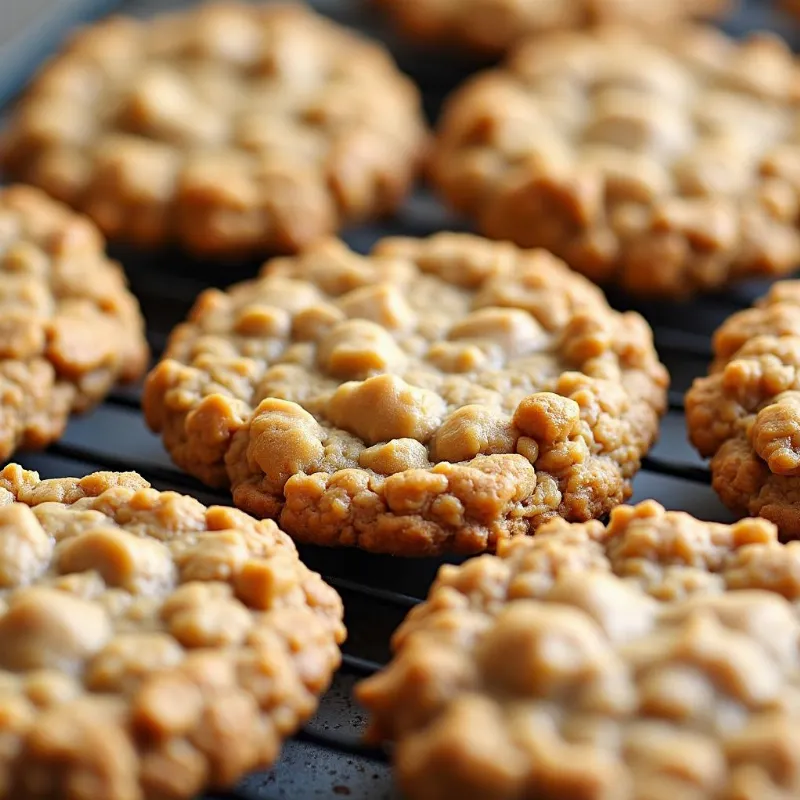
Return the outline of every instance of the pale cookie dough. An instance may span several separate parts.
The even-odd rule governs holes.
[[[581,28],[610,23],[626,23],[649,28],[656,28],[693,17],[709,18],[719,16],[736,3],[725,0],[375,0],[390,16],[393,21],[406,36],[421,43],[460,47],[480,54],[499,55],[529,36],[565,29]]]
[[[556,34],[525,44],[499,69],[481,73],[454,94],[443,113],[431,161],[431,177],[443,196],[488,236],[549,249],[598,284],[621,284],[630,294],[680,296],[727,285],[746,276],[785,274],[800,265],[800,71],[796,57],[782,40],[765,34],[738,43],[712,28],[694,27],[649,34],[612,26],[593,31]]]
[[[724,323],[714,336],[714,360],[708,377],[696,379],[686,396],[687,424],[691,440],[703,456],[710,457],[713,485],[726,505],[740,514],[756,514],[776,522],[784,538],[800,538],[800,280],[775,283],[769,293],[752,308],[735,314]]]
[[[668,378],[653,349],[651,331],[639,315],[613,312],[599,290],[545,251],[526,251],[467,235],[441,234],[426,240],[385,239],[365,258],[333,240],[296,258],[268,261],[259,278],[224,291],[210,290],[199,298],[187,321],[173,332],[163,361],[147,377],[143,405],[148,424],[160,433],[176,464],[210,485],[232,487],[235,504],[257,516],[275,518],[295,538],[320,544],[355,545],[373,551],[410,555],[493,550],[500,539],[530,532],[553,515],[580,521],[601,516],[628,497],[642,456],[655,440]]]
[[[0,462],[4,462],[18,448],[42,448],[60,436],[71,412],[82,412],[101,400],[116,383],[137,380],[147,367],[148,351],[138,303],[129,291],[121,268],[104,255],[104,241],[93,224],[37,190],[26,186],[0,187]]]
[[[91,216],[108,236],[149,247],[173,242],[203,256],[235,256],[258,252],[295,251],[347,224],[391,213],[405,197],[416,173],[426,134],[417,89],[398,71],[385,49],[297,4],[221,2],[141,21],[117,16],[80,31],[42,71],[24,95],[5,132],[0,161],[11,175],[39,186]]]
[[[779,544],[774,524],[750,518],[731,526],[702,522],[650,502],[613,510],[608,528],[595,521],[580,526],[554,520],[533,536],[502,543],[498,556],[483,555],[457,567],[442,567],[426,601],[412,611],[393,638],[394,657],[386,669],[359,685],[356,695],[371,714],[370,739],[393,741],[396,775],[409,800],[683,800],[786,800],[800,796],[800,548],[800,543]]]
[[[0,473],[0,798],[6,800],[187,800],[209,787],[230,787],[248,770],[269,765],[278,757],[281,742],[312,714],[340,659],[339,644],[344,638],[341,601],[335,592],[301,563],[291,540],[270,521],[257,521],[235,509],[204,506],[190,497],[154,490],[136,473],[96,473],[80,479],[40,480],[38,475],[11,464]]]

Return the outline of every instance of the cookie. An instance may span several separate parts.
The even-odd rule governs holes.
[[[751,518],[731,526],[702,522],[650,502],[613,510],[608,528],[595,521],[580,526],[554,520],[533,536],[504,543],[498,556],[482,556],[457,567],[442,567],[426,601],[412,611],[393,638],[394,658],[386,669],[359,685],[356,695],[371,714],[370,738],[393,740],[396,774],[407,798],[432,800],[463,796],[476,800],[641,800],[794,797],[800,795],[800,756],[794,744],[800,734],[800,609],[800,544],[780,545],[773,524]]]
[[[424,43],[453,46],[488,55],[499,55],[529,36],[565,29],[582,28],[602,24],[623,23],[652,28],[669,24],[691,17],[709,18],[721,15],[732,5],[728,0],[660,0],[656,2],[642,2],[638,0],[376,0],[387,12],[393,21],[408,38]]]
[[[796,17],[800,17],[800,0],[779,0],[778,5],[785,13],[792,15]]]
[[[747,276],[784,274],[800,264],[800,171],[800,72],[796,59],[782,40],[762,34],[739,44],[718,31],[697,26],[655,35],[618,27],[551,35],[524,45],[499,69],[482,73],[455,92],[443,114],[431,163],[432,178],[442,195],[459,211],[474,219],[482,233],[526,246],[544,246],[599,284],[619,284],[632,294],[674,297],[723,286]]]
[[[800,280],[775,283],[769,293],[751,308],[732,315],[715,333],[713,344],[715,358],[706,377],[696,379],[686,396],[686,419],[691,441],[704,457],[710,457],[713,486],[728,507],[741,514],[759,515],[775,522],[785,538],[800,537]]]
[[[213,4],[144,21],[115,17],[80,32],[43,70],[22,99],[5,135],[2,163],[10,174],[42,188],[91,216],[107,236],[150,247],[172,242],[205,257],[239,256],[259,251],[294,251],[351,223],[389,213],[399,205],[413,180],[425,135],[417,89],[399,72],[384,49],[300,6],[280,4],[254,5],[232,2]]]
[[[138,303],[128,290],[122,269],[105,257],[103,239],[93,224],[32,187],[16,186],[0,189],[0,461],[4,461],[18,448],[42,448],[60,436],[71,412],[82,412],[103,398],[115,383],[137,380],[147,367],[148,352]]]
[[[284,530],[303,541],[406,555],[493,550],[500,539],[529,532],[554,515],[580,521],[602,515],[630,495],[630,482],[657,433],[659,415],[664,410],[667,376],[653,349],[651,332],[641,316],[613,312],[598,289],[544,251],[527,251],[468,235],[440,234],[425,240],[402,238],[382,240],[367,258],[332,240],[300,256],[268,261],[258,279],[201,295],[186,322],[173,331],[164,358],[146,379],[143,406],[146,418],[179,466],[210,485],[232,487],[235,504],[256,516],[277,518]]]
[[[341,658],[337,644],[345,639],[339,595],[302,564],[291,540],[270,521],[257,521],[235,509],[204,506],[190,497],[155,490],[136,473],[97,473],[78,479],[40,480],[38,475],[11,464],[0,473],[0,694],[4,746],[0,755],[0,798],[39,800],[52,797],[152,800],[192,798],[206,787],[231,787],[246,771],[273,763],[283,740],[311,715]]]

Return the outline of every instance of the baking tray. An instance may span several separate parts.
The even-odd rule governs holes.
[[[265,800],[345,797],[354,800],[399,800],[385,752],[364,747],[360,740],[366,717],[350,697],[353,684],[388,661],[390,636],[409,608],[424,597],[442,559],[406,560],[360,552],[301,546],[301,557],[339,591],[344,599],[349,636],[344,648],[343,665],[314,718],[284,747],[282,758],[272,770],[254,773],[231,792],[207,794],[197,800]],[[703,519],[726,522],[733,519],[711,490],[709,469],[686,442],[682,396],[694,377],[704,373],[710,358],[710,335],[726,316],[750,304],[767,286],[762,282],[748,282],[729,291],[686,303],[636,302],[617,293],[609,295],[613,306],[642,311],[654,328],[657,348],[672,377],[669,410],[663,422],[660,443],[651,451],[634,483],[633,502],[653,497],[668,508],[685,510]],[[230,503],[228,495],[210,490],[175,469],[159,442],[146,428],[139,410],[140,386],[117,390],[91,414],[73,420],[62,439],[43,453],[19,453],[14,459],[47,477],[76,476],[103,469],[137,470],[157,487],[191,494],[206,503]],[[0,104],[5,103],[73,24],[111,9],[140,16],[191,4],[169,0],[0,0]],[[111,253],[124,264],[148,322],[148,338],[155,355],[162,350],[170,329],[183,318],[197,294],[208,286],[222,286],[254,274],[257,263],[219,265],[194,261],[177,252],[144,253],[113,247]],[[376,14],[359,0],[319,0],[311,4],[336,20],[386,40],[400,64],[422,87],[426,112],[434,120],[445,94],[477,66],[395,40]],[[425,190],[419,190],[393,220],[348,231],[343,236],[353,248],[363,252],[385,235],[424,236],[443,229],[463,229],[464,225],[447,213]],[[749,0],[722,25],[737,37],[756,28],[781,32],[798,50],[800,27],[765,3]]]

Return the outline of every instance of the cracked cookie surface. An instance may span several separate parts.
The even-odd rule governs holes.
[[[71,412],[84,411],[102,399],[115,383],[137,380],[147,368],[148,351],[138,303],[129,291],[121,267],[106,258],[103,239],[93,224],[35,189],[23,186],[0,188],[0,461],[5,461],[17,448],[42,448],[60,436]]]
[[[285,4],[254,4],[216,3],[146,21],[115,17],[79,32],[43,70],[24,95],[4,135],[2,162],[12,175],[40,187],[91,216],[107,236],[150,247],[172,242],[203,256],[245,255],[254,252],[292,252],[351,223],[389,213],[400,204],[414,178],[425,135],[417,89],[399,72],[384,49],[302,7]]]
[[[665,401],[666,373],[654,352],[650,330],[639,315],[613,312],[598,289],[545,251],[529,251],[467,235],[440,234],[429,239],[386,239],[366,258],[333,240],[298,257],[270,260],[257,280],[202,294],[186,322],[173,331],[164,358],[146,380],[143,405],[146,417],[178,465],[210,485],[232,487],[235,504],[259,517],[273,517],[295,538],[320,544],[355,545],[373,551],[410,555],[493,550],[500,539],[529,532],[554,515],[580,521],[601,516],[629,496],[631,479],[655,437]]]
[[[498,556],[484,555],[458,566],[442,566],[426,601],[412,610],[393,638],[394,658],[385,669],[358,686],[357,697],[371,714],[370,739],[393,741],[396,774],[406,796],[427,800],[463,796],[478,800],[650,800],[675,797],[705,800],[788,798],[800,794],[800,760],[793,744],[800,735],[800,579],[800,543],[779,544],[775,525],[757,518],[726,525],[702,522],[650,502],[612,510],[608,527],[597,521],[579,525],[553,520],[534,536],[503,543]]]
[[[38,475],[11,464],[0,473],[0,700],[3,746],[0,752],[0,797],[18,800],[102,798],[106,800],[185,800],[210,787],[230,787],[247,771],[273,763],[283,740],[311,715],[340,660],[338,644],[345,638],[339,596],[300,561],[293,543],[272,521],[258,521],[233,508],[203,506],[197,500],[171,492],[158,493],[136,473],[97,473],[78,479],[40,480]]]
[[[462,46],[469,50],[489,55],[499,55],[530,35],[545,34],[558,30],[582,28],[600,24],[625,23],[647,27],[663,26],[691,17],[709,18],[720,15],[731,5],[727,0],[662,0],[648,3],[637,0],[376,0],[377,4],[385,9],[403,33],[413,40],[431,44]]]
[[[768,294],[751,308],[732,315],[715,333],[713,343],[715,359],[707,377],[696,379],[686,396],[687,425],[691,441],[704,457],[711,457],[712,484],[726,505],[738,513],[759,515],[775,522],[786,539],[800,537],[800,281],[783,281],[773,285]]]
[[[635,295],[681,296],[726,285],[745,276],[786,274],[800,264],[800,73],[797,60],[783,40],[763,34],[738,43],[713,29],[696,26],[649,35],[629,28],[607,27],[593,31],[553,34],[521,46],[501,68],[478,74],[452,96],[440,121],[431,162],[432,181],[454,208],[475,220],[481,232],[492,237],[547,248],[599,284],[618,284]]]

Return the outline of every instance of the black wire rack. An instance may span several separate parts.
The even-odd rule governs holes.
[[[408,611],[424,597],[442,559],[406,560],[349,551],[301,546],[302,558],[340,592],[345,604],[348,632],[341,668],[314,718],[285,746],[279,763],[271,770],[251,775],[232,792],[208,794],[198,800],[263,800],[346,797],[355,800],[397,798],[386,753],[360,743],[366,716],[351,698],[353,685],[388,662],[390,635]],[[634,483],[633,502],[653,497],[668,508],[685,510],[703,519],[726,521],[733,519],[711,490],[709,469],[687,443],[682,399],[693,378],[704,373],[711,355],[710,334],[731,313],[747,306],[767,289],[765,283],[752,282],[688,303],[637,302],[613,292],[608,296],[614,307],[641,311],[654,328],[657,348],[672,377],[668,412],[663,421],[660,441],[650,453]],[[98,470],[137,470],[157,488],[190,494],[207,504],[229,504],[228,494],[210,490],[173,467],[159,440],[146,429],[140,410],[141,385],[117,390],[91,414],[72,420],[63,438],[43,453],[21,453],[15,459],[46,477],[75,476]],[[141,16],[190,3],[170,0],[0,0],[0,102],[23,84],[26,77],[76,20],[93,16],[109,9]],[[217,265],[190,260],[176,252],[142,253],[112,247],[112,255],[122,261],[148,322],[148,340],[157,358],[172,327],[182,320],[198,293],[209,286],[224,286],[254,274],[257,264]],[[434,120],[444,97],[474,66],[394,41],[377,16],[360,0],[318,0],[312,4],[336,20],[379,37],[389,44],[401,66],[422,85],[426,112]],[[385,235],[425,236],[440,230],[463,228],[429,194],[420,189],[392,221],[344,233],[345,240],[361,253]],[[734,36],[756,29],[777,30],[798,46],[800,30],[766,3],[750,1],[723,23]],[[26,9],[13,30],[8,21],[15,4]]]

